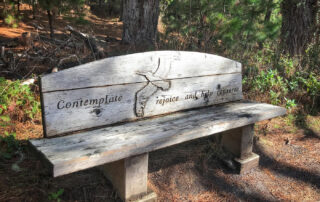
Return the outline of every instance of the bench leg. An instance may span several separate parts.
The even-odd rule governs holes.
[[[141,202],[152,201],[156,201],[156,193],[148,191],[147,183],[148,167],[148,153],[140,155],[131,157],[114,162],[110,163],[100,166],[100,169],[107,178],[111,181],[113,185],[120,197],[124,201],[137,201]]]
[[[235,160],[240,170],[240,175],[249,171],[253,168],[258,166],[259,162],[259,156],[256,154],[252,152],[253,143],[254,129],[254,124],[250,125],[248,125],[240,128],[234,129],[231,130],[223,133],[222,140],[223,147],[236,156]]]

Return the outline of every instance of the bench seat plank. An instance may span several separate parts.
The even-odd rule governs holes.
[[[237,101],[194,110],[178,112],[168,115],[123,124],[79,133],[72,135],[48,139],[29,140],[31,144],[44,155],[51,165],[54,177],[63,175],[96,166],[122,159],[132,156],[152,151],[173,145],[213,134],[248,125],[260,121],[283,115],[287,112],[284,108],[268,104],[259,103],[248,101]]]

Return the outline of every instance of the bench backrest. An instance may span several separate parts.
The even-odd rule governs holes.
[[[219,103],[228,102],[242,99],[241,63],[215,55],[193,52],[171,51],[155,51],[108,58],[47,75],[41,77],[41,92],[44,133],[46,137],[120,122],[129,121],[182,110],[213,105]]]

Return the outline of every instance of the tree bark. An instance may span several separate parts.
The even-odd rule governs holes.
[[[21,3],[20,0],[17,1],[18,12],[20,15],[20,7]]]
[[[154,45],[156,40],[158,20],[159,14],[159,0],[123,0],[123,33],[122,40],[124,43],[128,43],[132,45]]]
[[[269,22],[271,17],[272,9],[273,0],[269,0],[267,4],[267,8],[265,17],[264,21],[267,22]]]
[[[120,7],[120,14],[119,21],[122,22],[123,20],[123,0],[121,0]]]
[[[32,0],[32,13],[33,19],[37,18],[35,17],[36,11],[36,0]]]
[[[53,38],[54,36],[53,22],[52,15],[50,10],[47,10],[47,14],[49,23],[50,31],[50,37]]]
[[[282,21],[281,36],[281,41],[284,51],[289,53],[291,55],[295,55],[304,54],[308,44],[309,44],[313,37],[316,29],[317,2],[317,0],[284,0],[281,5],[281,11],[283,19]]]

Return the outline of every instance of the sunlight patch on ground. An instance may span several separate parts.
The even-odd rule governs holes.
[[[0,36],[2,37],[9,38],[13,38],[20,37],[22,33],[27,31],[29,29],[33,29],[33,27],[29,26],[24,23],[19,23],[19,27],[18,28],[14,28],[6,26],[1,26],[0,29]],[[0,24],[4,24],[2,19],[1,21],[0,19]]]

